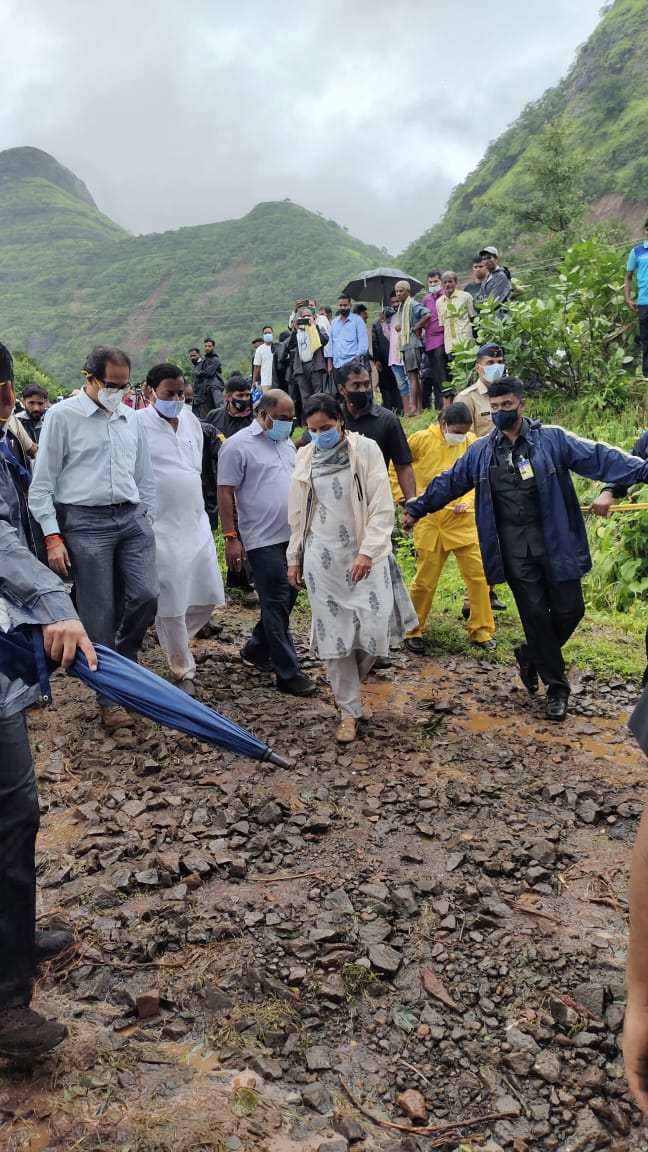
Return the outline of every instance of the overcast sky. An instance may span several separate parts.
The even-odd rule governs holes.
[[[0,148],[32,144],[53,154],[85,181],[101,209],[133,232],[149,232],[243,216],[257,201],[288,198],[339,222],[362,239],[397,252],[438,220],[451,188],[477,164],[490,140],[567,71],[576,50],[597,25],[600,0],[404,0],[400,2],[321,0],[311,4],[273,0],[0,0],[0,38],[4,67],[0,91]]]

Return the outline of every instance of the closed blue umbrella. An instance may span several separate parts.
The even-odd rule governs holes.
[[[241,727],[142,666],[101,645],[94,645],[98,658],[98,667],[96,671],[91,670],[83,653],[79,650],[68,672],[115,703],[141,714],[156,722],[255,760],[267,761],[287,769],[288,763],[273,752],[268,745]]]
[[[95,645],[99,664],[95,671],[91,670],[83,653],[78,650],[75,658],[67,672],[120,706],[139,713],[160,724],[186,733],[206,743],[212,744],[254,760],[271,763],[284,769],[291,766],[266,744],[244,729],[142,666],[101,645]],[[34,683],[39,682],[44,696],[49,697],[40,629],[29,627],[0,634],[0,669]]]

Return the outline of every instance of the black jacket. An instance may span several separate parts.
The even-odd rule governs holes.
[[[372,323],[372,357],[375,363],[379,363],[386,367],[389,365],[389,340],[385,337],[380,320],[378,319]]]
[[[298,333],[294,329],[288,339],[284,342],[287,351],[291,358],[292,373],[296,376],[303,375],[303,367],[298,348]],[[325,348],[329,340],[328,334],[322,329],[318,327],[318,331],[322,346],[315,351],[311,362],[314,369],[320,371],[326,371],[327,368]]]
[[[201,479],[204,504],[212,530],[218,528],[218,508],[217,495],[218,473],[218,457],[223,437],[211,423],[201,420],[201,425],[203,433],[203,449]]]
[[[214,353],[209,355],[205,355],[196,367],[193,374],[194,402],[194,407],[208,403],[207,411],[216,406],[224,391],[224,383],[221,371],[221,363],[218,354]],[[214,402],[210,402],[210,394]]]

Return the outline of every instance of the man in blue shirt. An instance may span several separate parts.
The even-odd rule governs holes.
[[[146,439],[136,412],[121,402],[131,390],[129,357],[121,349],[99,346],[93,350],[85,362],[86,385],[78,394],[51,408],[43,427],[29,498],[30,511],[40,524],[45,537],[49,567],[63,579],[73,578],[77,611],[93,643],[100,643],[135,661],[148,628],[154,621],[157,602],[155,542],[152,526],[155,507],[154,479]],[[108,731],[133,724],[129,713],[99,695],[98,701],[104,726]]]
[[[644,241],[634,246],[629,255],[626,270],[624,289],[626,303],[631,310],[638,312],[640,338],[642,347],[642,369],[644,378],[648,378],[648,222],[647,218],[644,227],[647,237]],[[635,302],[631,297],[633,275],[636,271],[637,278],[637,301]]]
[[[368,336],[366,324],[361,316],[351,312],[351,302],[349,296],[341,295],[338,300],[338,314],[332,322],[330,339],[327,349],[327,361],[329,373],[333,372],[337,384],[338,382],[338,370],[346,363],[352,360],[359,361],[364,367],[368,368],[367,358],[368,354]]]

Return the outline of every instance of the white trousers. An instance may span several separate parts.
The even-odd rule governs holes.
[[[362,709],[361,685],[367,678],[375,661],[376,657],[361,650],[353,650],[348,656],[323,660],[336,703],[343,719],[347,717],[360,718]]]
[[[183,617],[155,617],[155,626],[159,641],[171,671],[175,679],[193,679],[195,674],[195,661],[189,647],[189,643],[200,629],[210,620],[214,605],[205,605],[201,606],[190,606]]]

